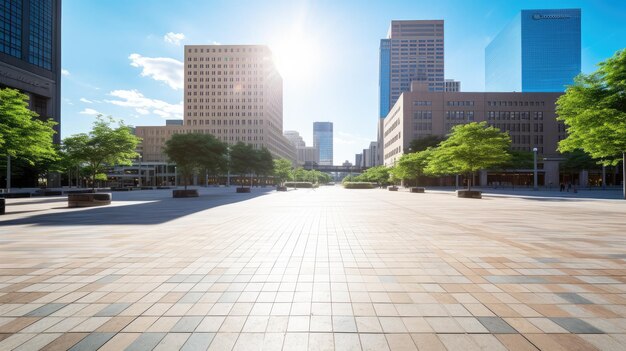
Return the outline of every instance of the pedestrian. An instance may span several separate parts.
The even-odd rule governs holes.
[[[567,188],[567,192],[569,192],[570,191],[572,187],[572,183],[570,182],[569,181]]]
[[[560,192],[563,192],[565,190],[565,186],[564,183],[561,182],[560,185]]]

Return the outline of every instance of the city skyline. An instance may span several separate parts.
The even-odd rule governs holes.
[[[380,38],[385,37],[391,20],[430,19],[443,19],[445,23],[446,78],[453,78],[462,82],[464,91],[484,91],[484,48],[521,9],[545,8],[581,8],[583,14],[582,33],[582,72],[591,72],[596,63],[612,55],[621,44],[615,39],[626,35],[626,30],[618,26],[608,34],[604,33],[602,24],[607,21],[624,22],[624,5],[606,2],[572,1],[556,1],[547,6],[538,1],[507,3],[481,3],[469,5],[454,0],[425,6],[402,1],[362,8],[352,2],[339,4],[298,2],[273,2],[262,5],[251,2],[240,8],[221,3],[172,5],[139,1],[128,4],[114,1],[105,3],[65,1],[63,5],[63,68],[62,137],[88,130],[95,115],[101,113],[123,119],[131,125],[163,125],[163,119],[182,118],[182,45],[197,44],[267,44],[276,57],[284,83],[284,130],[300,130],[307,144],[312,144],[311,123],[319,119],[333,121],[335,128],[335,143],[334,161],[338,164],[351,159],[376,137],[376,121],[378,117],[378,50]],[[148,18],[143,21],[130,20],[140,11]],[[258,30],[251,31],[240,23],[252,23]],[[344,50],[343,45],[349,45],[351,50]],[[238,19],[231,23],[229,17]]]

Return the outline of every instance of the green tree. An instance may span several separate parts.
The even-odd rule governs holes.
[[[274,175],[280,186],[283,186],[284,182],[290,179],[292,170],[292,163],[288,160],[280,158],[282,159],[276,159],[272,162],[274,162]]]
[[[410,142],[408,150],[412,153],[422,151],[427,149],[436,147],[440,143],[446,138],[438,135],[429,135],[421,138],[414,139]]]
[[[407,181],[417,180],[421,176],[425,175],[424,171],[428,164],[433,152],[433,148],[427,148],[427,149],[417,152],[402,155],[394,168],[392,168],[391,173],[396,179]]]
[[[431,175],[456,174],[470,174],[470,181],[468,181],[468,190],[471,190],[472,182],[477,171],[500,166],[509,160],[510,156],[508,152],[511,142],[509,135],[494,127],[488,126],[486,122],[473,122],[468,124],[458,125],[453,128],[449,137],[445,140],[433,151],[425,171]]]
[[[267,177],[273,173],[274,164],[272,155],[268,149],[263,147],[258,150],[254,150],[255,161],[254,162],[254,168],[253,172],[258,176],[263,176]]]
[[[240,177],[245,176],[254,172],[256,167],[257,157],[254,148],[249,144],[239,142],[230,148],[230,165],[231,171],[237,173]],[[241,188],[243,188],[243,180],[241,183]]]
[[[34,165],[43,160],[51,160],[56,158],[56,151],[53,145],[54,126],[57,124],[51,120],[41,121],[37,113],[28,109],[28,96],[14,89],[6,88],[0,90],[0,154],[7,159],[7,173],[6,186],[8,191],[11,186],[11,158],[18,158],[25,161],[30,165]]]
[[[117,121],[117,126],[112,126],[116,121],[111,117],[105,118],[101,115],[98,115],[95,120],[91,131],[87,134],[83,133],[72,136],[63,140],[64,148],[71,144],[71,152],[72,156],[76,161],[87,165],[92,183],[92,189],[95,189],[95,183],[100,173],[104,173],[106,167],[117,165],[128,165],[139,155],[135,151],[140,140],[132,133],[132,129],[121,121]]]
[[[605,165],[615,165],[623,161],[623,195],[626,200],[626,50],[619,50],[614,56],[599,64],[599,68],[593,73],[588,75],[582,74],[576,77],[575,81],[557,101],[557,110],[558,120],[563,121],[567,129],[568,137],[559,142],[559,151],[564,152],[581,149]]]
[[[560,170],[567,173],[573,174],[579,172],[583,170],[587,170],[591,169],[598,168],[598,162],[591,158],[591,156],[580,149],[576,149],[572,151],[563,153],[565,160],[560,163]]]
[[[510,157],[509,160],[504,163],[499,167],[502,169],[530,169],[534,167],[534,153],[530,151],[509,150]]]
[[[183,179],[184,188],[186,191],[189,180],[195,172],[204,169],[211,172],[216,172],[225,168],[226,162],[226,154],[227,148],[225,144],[209,134],[191,133],[187,134],[175,134],[166,142],[164,151],[168,158],[176,164],[177,170],[179,170]]]
[[[359,181],[374,182],[380,185],[388,184],[390,175],[389,170],[391,170],[383,165],[372,167],[366,170],[360,175],[356,179]]]

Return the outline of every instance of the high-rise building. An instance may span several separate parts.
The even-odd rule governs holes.
[[[362,160],[363,154],[359,153],[360,154],[355,154],[355,166],[360,167],[362,166]]]
[[[445,79],[444,83],[445,85],[445,90],[443,91],[450,92],[460,92],[461,90],[461,82],[453,79]]]
[[[314,147],[319,150],[319,165],[333,165],[333,122],[314,122],[313,127],[313,131]]]
[[[377,142],[382,146],[383,134],[383,121],[402,93],[410,90],[412,81],[416,81],[426,85],[429,91],[445,91],[444,78],[444,20],[393,20],[390,25],[386,39],[381,39],[380,44],[379,61],[379,114]],[[382,147],[379,147],[372,166],[382,164]]]
[[[380,118],[384,118],[402,93],[410,90],[411,82],[416,81],[427,82],[429,91],[444,91],[444,20],[395,20],[391,24],[386,39],[381,39],[380,48],[379,88]]]
[[[314,147],[307,147],[303,139],[297,131],[285,131],[284,136],[293,144],[296,149],[296,161],[299,166],[308,165],[315,165],[319,164],[319,150]]]
[[[185,45],[184,72],[184,119],[182,125],[169,125],[158,127],[136,127],[136,134],[143,139],[142,144],[143,161],[164,162],[166,158],[162,151],[165,142],[172,134],[193,132],[211,134],[220,140],[230,145],[240,142],[252,145],[255,149],[266,148],[276,157],[284,158],[295,161],[296,157],[295,147],[283,135],[283,127],[282,79],[274,65],[271,51],[265,45]]]
[[[56,143],[60,142],[61,102],[60,96],[61,90],[61,0],[5,0],[0,2],[0,88],[16,88],[30,97],[29,108],[39,114],[42,119],[52,119],[59,124],[55,127],[57,132],[53,138]],[[32,187],[37,186],[38,174],[28,167],[21,168],[14,163],[14,171],[17,176],[12,178],[12,185],[19,187]]]
[[[522,92],[563,92],[568,84],[573,84],[573,78],[581,72],[581,9],[551,9],[549,10],[522,10],[491,42],[485,49],[485,75],[486,91],[497,92],[513,91]]]

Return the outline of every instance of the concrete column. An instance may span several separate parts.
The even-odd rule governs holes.
[[[551,185],[558,187],[560,183],[559,182],[559,161],[551,161],[546,160],[543,164],[544,176],[544,185],[547,186]]]
[[[486,170],[481,170],[479,173],[479,185],[482,187],[487,186],[488,180],[487,174],[488,174]]]
[[[194,173],[193,178],[193,182],[191,183],[195,186],[199,185],[198,184],[198,175]]]
[[[582,187],[587,187],[588,185],[588,180],[589,174],[587,170],[581,170],[579,174],[579,186]]]

